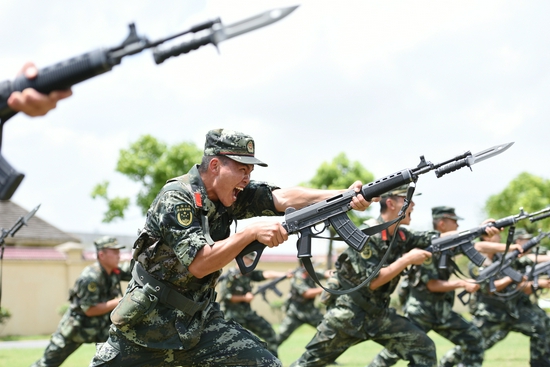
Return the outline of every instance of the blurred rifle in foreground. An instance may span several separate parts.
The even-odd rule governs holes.
[[[98,49],[69,59],[39,70],[36,79],[27,79],[24,75],[19,76],[13,81],[0,82],[0,149],[1,151],[3,125],[6,121],[17,113],[8,106],[7,101],[13,91],[22,91],[27,88],[33,88],[42,93],[46,94],[56,90],[65,90],[76,84],[107,72],[120,63],[124,57],[136,54],[146,49],[152,48],[155,63],[160,64],[169,58],[187,53],[209,44],[216,46],[223,41],[271,24],[285,17],[295,10],[297,6],[274,9],[226,26],[222,24],[220,18],[207,21],[171,36],[152,42],[145,37],[138,35],[134,23],[129,24],[129,35],[121,44],[114,47]],[[25,176],[21,173],[15,170],[0,154],[0,200],[9,200]],[[157,48],[166,42],[187,34],[199,35],[190,40],[166,49]]]

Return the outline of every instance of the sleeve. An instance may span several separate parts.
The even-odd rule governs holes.
[[[424,249],[430,245],[433,237],[437,238],[440,236],[440,232],[436,231],[414,231],[402,229],[405,233],[407,238],[407,248],[406,253],[414,248]]]
[[[251,280],[255,282],[258,282],[266,280],[266,279],[263,274],[263,271],[261,270],[253,270],[249,275]]]
[[[78,302],[82,310],[85,312],[92,306],[98,305],[101,301],[101,290],[100,288],[105,286],[96,275],[90,272],[86,272],[77,279],[76,285],[77,289],[76,296],[78,298]]]
[[[251,181],[239,195],[237,200],[233,207],[233,213],[237,219],[243,219],[261,216],[280,216],[284,214],[283,212],[278,212],[275,207],[272,191],[279,189],[279,187],[265,182],[255,181]]]
[[[431,280],[436,280],[440,279],[439,272],[437,267],[439,262],[439,256],[435,255],[427,259],[426,259],[422,265],[418,267],[418,273],[419,281],[425,285]]]
[[[196,255],[207,243],[203,230],[201,221],[196,209],[191,193],[173,190],[165,192],[159,199],[154,208],[148,215],[153,216],[150,220],[157,224],[162,239],[164,243],[173,249],[178,259],[184,267],[189,267]]]

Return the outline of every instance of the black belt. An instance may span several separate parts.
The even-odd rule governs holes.
[[[142,288],[145,284],[149,284],[155,291],[159,301],[175,309],[180,310],[188,315],[193,316],[196,312],[204,310],[209,303],[215,298],[215,293],[213,289],[210,289],[207,298],[200,302],[196,302],[186,297],[166,283],[155,278],[144,269],[140,263],[136,262],[133,268],[132,273],[133,278]]]

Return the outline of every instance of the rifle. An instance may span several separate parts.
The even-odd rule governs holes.
[[[277,284],[284,280],[288,278],[288,275],[285,274],[285,275],[274,279],[267,283],[263,285],[258,287],[253,293],[254,297],[255,296],[260,293],[262,297],[266,303],[269,303],[266,297],[267,290],[271,290],[279,297],[283,296],[282,295],[282,294],[277,287]],[[291,274],[295,274],[299,268],[297,268],[291,272]]]
[[[11,81],[0,82],[0,151],[1,147],[3,124],[17,112],[8,107],[7,100],[13,91],[22,91],[27,88],[33,88],[42,93],[49,93],[54,90],[63,90],[81,82],[107,72],[120,63],[124,57],[136,54],[146,49],[153,48],[153,56],[156,64],[160,64],[168,58],[181,55],[197,49],[205,45],[212,44],[217,48],[218,44],[224,41],[248,32],[271,24],[285,17],[295,10],[298,6],[292,6],[268,11],[227,26],[222,25],[220,18],[204,22],[171,36],[152,42],[145,37],[137,35],[135,23],[129,24],[129,35],[119,46],[98,49],[69,59],[39,70],[37,77],[31,80],[22,75]],[[0,154],[0,200],[9,200],[24,177],[22,173],[17,172]],[[199,35],[193,39],[163,50],[157,47],[166,42],[190,33]]]
[[[541,275],[545,275],[550,276],[550,261],[546,261],[546,262],[536,264],[534,267],[527,266],[525,273],[527,275],[528,279],[529,280],[533,280],[533,287],[536,291],[538,288],[538,279]]]
[[[511,268],[511,266],[520,253],[519,249],[514,251],[506,255],[502,260],[496,261],[482,270],[477,277],[477,281],[478,283],[489,280],[490,284],[489,288],[490,292],[495,292],[496,288],[494,284],[494,278],[500,273],[510,277],[514,282],[518,283],[523,280],[523,275]],[[521,209],[520,214],[502,219],[493,223],[495,227],[500,228],[514,224],[519,220],[529,218],[533,222],[550,216],[550,206],[538,212],[530,215],[526,213]],[[550,232],[540,232],[538,236],[531,238],[529,241],[522,245],[523,252],[527,252],[534,247],[539,244],[541,240],[550,235]],[[469,292],[463,291],[457,295],[463,304],[467,304],[469,302],[462,300]],[[514,219],[516,222],[511,223]],[[481,227],[485,228],[488,226],[483,226]],[[480,264],[475,264],[479,266]]]
[[[382,225],[368,228],[362,231],[358,229],[346,214],[351,208],[350,203],[352,198],[360,194],[368,201],[375,197],[409,183],[416,183],[420,175],[434,170],[437,178],[464,167],[470,167],[474,164],[503,152],[511,146],[513,142],[495,146],[474,154],[469,151],[443,162],[435,164],[425,160],[424,156],[420,156],[420,162],[417,167],[410,169],[405,169],[364,185],[359,192],[349,190],[333,197],[308,206],[301,209],[287,208],[285,212],[283,226],[289,234],[298,234],[297,251],[297,257],[302,259],[306,268],[314,280],[317,278],[312,275],[307,262],[311,257],[311,240],[331,225],[338,235],[351,247],[357,251],[361,251],[370,236],[392,225],[394,221],[389,222]],[[262,253],[266,246],[258,241],[254,241],[242,250],[236,258],[237,264],[243,274],[250,272],[256,267]],[[256,251],[256,256],[253,263],[248,267],[242,259],[245,255]],[[325,226],[315,234],[311,229],[321,222]]]
[[[41,204],[40,204],[24,216],[21,216],[12,227],[8,231],[1,227],[0,240],[0,247],[1,245],[0,252],[0,303],[1,305],[2,289],[2,264],[4,252],[5,239],[9,236],[13,237],[21,228],[24,224],[26,226],[29,220],[32,218],[39,208]]]

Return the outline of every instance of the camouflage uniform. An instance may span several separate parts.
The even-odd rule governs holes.
[[[439,255],[435,254],[429,259],[411,275],[411,285],[409,297],[405,306],[405,315],[416,325],[427,333],[433,330],[455,344],[460,346],[467,352],[463,354],[464,358],[461,362],[466,366],[477,367],[482,365],[484,351],[482,347],[483,340],[480,330],[457,313],[452,310],[455,295],[455,291],[439,293],[429,291],[426,284],[431,280],[448,280],[452,274],[453,264],[449,262],[446,269],[439,269]],[[394,365],[400,359],[396,356],[392,356],[387,350],[383,350],[375,359],[371,366],[383,367]],[[440,362],[440,366],[451,366],[454,364],[447,364],[444,357]]]
[[[145,226],[135,245],[134,257],[138,254],[135,269],[145,269],[144,278],[149,280],[142,287],[136,278],[130,283],[123,299],[112,314],[112,324],[108,341],[99,348],[90,366],[215,366],[223,365],[244,366],[281,366],[280,361],[269,352],[258,338],[235,322],[226,320],[215,298],[215,286],[220,275],[221,269],[200,279],[190,274],[189,267],[199,251],[213,241],[222,240],[230,236],[230,226],[233,220],[262,216],[283,215],[275,210],[272,193],[277,187],[253,180],[238,194],[236,202],[230,207],[225,207],[219,202],[213,202],[209,198],[196,165],[186,175],[170,180],[156,197],[148,211]],[[208,132],[204,155],[223,155],[223,151],[214,145],[223,140],[233,151],[240,147],[253,158],[254,149],[253,140],[242,134],[218,130]],[[170,297],[158,299],[154,285],[156,281],[161,292],[172,292]],[[176,298],[180,303],[173,304]]]
[[[65,359],[84,343],[102,343],[107,340],[110,321],[109,312],[103,315],[90,317],[84,314],[90,307],[113,299],[122,296],[120,285],[121,280],[129,281],[131,277],[129,270],[129,264],[124,264],[109,275],[97,261],[84,269],[69,292],[70,307],[64,314],[46,349],[42,358],[34,363],[32,367],[51,367],[61,365]],[[107,246],[104,248],[122,248],[117,246]]]
[[[370,289],[368,284],[355,292],[336,297],[328,309],[317,329],[317,333],[306,347],[306,352],[291,366],[324,366],[331,363],[351,346],[367,340],[372,340],[384,346],[401,358],[410,362],[410,366],[436,366],[436,353],[434,343],[425,333],[406,318],[396,314],[395,309],[389,307],[390,297],[399,283],[400,275],[388,282],[375,290]],[[391,238],[385,230],[380,233],[370,237],[361,253],[349,248],[338,257],[336,277],[341,287],[350,288],[359,284],[370,275],[381,260],[390,245]],[[396,234],[396,241],[387,259],[387,264],[394,262],[405,253],[415,248],[424,248],[428,246],[433,235],[437,235],[437,232],[414,232],[400,227]],[[367,225],[372,226],[383,222],[382,217],[377,220],[368,220]]]
[[[299,268],[291,280],[291,287],[289,296],[285,304],[285,317],[281,323],[279,330],[278,345],[282,344],[298,327],[305,323],[315,327],[320,323],[323,317],[321,312],[315,305],[315,298],[308,299],[303,297],[304,292],[318,287],[305,269],[306,268]],[[318,279],[324,279],[325,275],[321,273],[316,273]]]
[[[257,314],[251,307],[250,303],[246,302],[231,302],[232,295],[245,295],[249,292],[253,292],[251,282],[258,282],[266,280],[261,270],[254,270],[244,275],[236,268],[231,268],[220,284],[221,293],[220,296],[220,303],[222,311],[224,311],[226,319],[235,321],[257,335],[267,343],[267,348],[273,355],[277,356],[277,336],[270,323],[262,317]]]
[[[549,352],[546,320],[542,319],[538,307],[532,304],[527,295],[520,291],[513,296],[506,299],[489,293],[489,284],[485,281],[479,291],[472,295],[470,302],[471,312],[473,316],[472,323],[480,329],[484,338],[484,349],[487,350],[503,339],[512,331],[519,332],[530,337],[530,365],[534,367],[546,367],[550,366]],[[464,350],[458,346],[446,354],[445,358],[449,363],[460,360],[464,355]],[[499,293],[504,293],[514,291],[516,286],[512,284]]]

